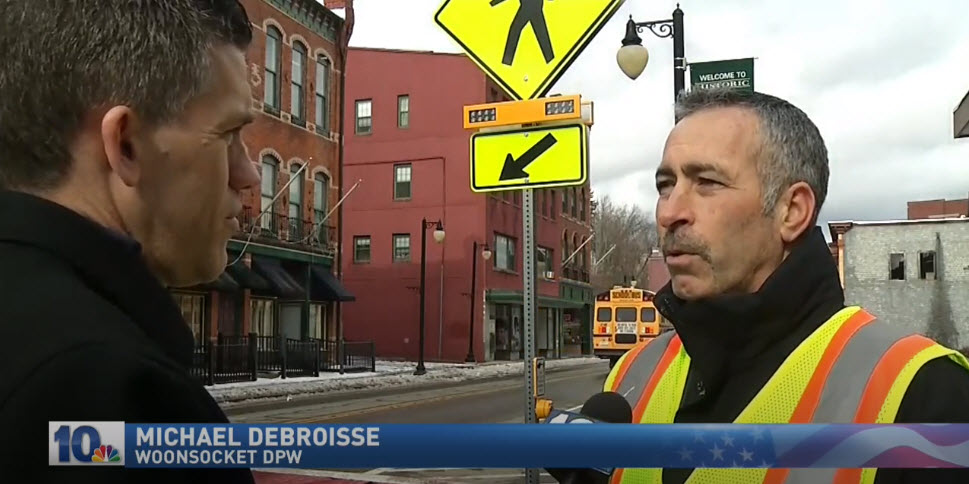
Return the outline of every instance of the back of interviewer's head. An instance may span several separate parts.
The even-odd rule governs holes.
[[[5,0],[0,3],[0,48],[5,56],[0,75],[0,187],[45,197],[94,218],[97,223],[123,231],[140,243],[151,268],[166,286],[182,287],[216,279],[224,268],[226,243],[237,228],[233,218],[242,212],[241,192],[258,185],[259,177],[239,136],[240,127],[251,121],[251,94],[245,56],[253,36],[247,13],[238,0],[150,0],[103,2],[48,0]]]

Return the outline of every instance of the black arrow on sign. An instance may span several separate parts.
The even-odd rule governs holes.
[[[498,181],[504,181],[516,179],[526,178],[530,175],[524,171],[525,168],[555,144],[558,140],[549,132],[538,142],[516,159],[509,153],[506,158]]]

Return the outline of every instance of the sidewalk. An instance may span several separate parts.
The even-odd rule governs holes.
[[[413,374],[416,362],[377,361],[377,372],[347,373],[342,375],[338,373],[323,373],[318,377],[311,377],[280,379],[260,379],[256,381],[217,385],[206,388],[219,404],[232,404],[246,401],[279,398],[289,398],[317,393],[336,393],[349,391],[382,388],[410,388],[451,382],[455,383],[524,375],[524,361],[507,361],[480,363],[426,363],[427,374],[419,376]],[[591,356],[546,361],[546,370],[552,372],[592,365],[607,365],[606,361]]]

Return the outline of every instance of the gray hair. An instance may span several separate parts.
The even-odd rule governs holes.
[[[53,0],[5,0],[0,3],[0,52],[4,53],[4,65],[0,72],[0,188],[50,190],[61,183],[71,168],[70,149],[85,118],[94,110],[127,104],[149,127],[172,120],[183,111],[186,103],[205,89],[210,76],[209,48],[219,44],[233,45],[245,50],[252,38],[251,26],[244,8],[237,0],[135,0],[104,2]]]
[[[741,91],[724,89],[694,90],[680,96],[675,107],[675,116],[678,121],[698,111],[723,107],[738,107],[750,110],[758,116],[762,144],[757,165],[763,191],[762,205],[765,216],[772,213],[783,192],[794,183],[804,182],[811,187],[817,202],[813,216],[815,222],[826,197],[829,177],[828,154],[824,141],[817,127],[803,111],[783,99],[761,93],[745,93]]]

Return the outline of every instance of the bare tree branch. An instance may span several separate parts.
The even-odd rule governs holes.
[[[593,229],[596,235],[593,239],[591,248],[594,260],[598,261],[615,244],[615,249],[593,268],[592,284],[598,292],[633,279],[637,280],[637,286],[646,287],[646,274],[643,269],[645,261],[655,244],[656,236],[655,225],[652,215],[636,205],[618,205],[607,196],[593,199],[592,212]]]

